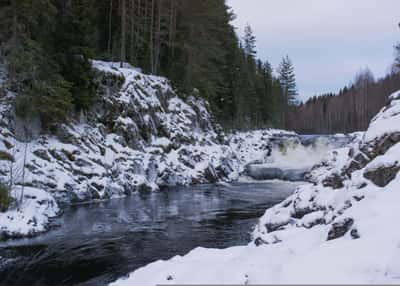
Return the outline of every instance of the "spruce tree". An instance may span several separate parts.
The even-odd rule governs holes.
[[[279,80],[283,88],[283,89],[286,99],[288,105],[297,105],[298,103],[298,95],[296,82],[294,70],[294,67],[291,60],[288,55],[284,57],[283,57],[279,67],[278,70],[279,76]]]
[[[244,33],[243,44],[244,51],[247,57],[252,58],[250,59],[255,59],[256,55],[257,55],[256,48],[256,38],[253,33],[253,31],[250,25],[248,23],[245,27]]]

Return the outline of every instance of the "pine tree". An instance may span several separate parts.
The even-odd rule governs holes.
[[[297,88],[294,70],[294,67],[291,60],[288,55],[284,57],[283,57],[279,67],[278,70],[279,76],[279,80],[283,88],[285,95],[287,104],[290,105],[297,105],[298,103],[298,98]]]
[[[248,24],[247,24],[244,31],[243,45],[244,51],[247,57],[252,58],[250,59],[255,59],[256,55],[257,55],[256,48],[256,38],[253,33],[253,31],[250,25]]]

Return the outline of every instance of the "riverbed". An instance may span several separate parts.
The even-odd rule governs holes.
[[[15,240],[0,243],[0,285],[86,285],[105,285],[143,266],[160,259],[168,259],[176,255],[184,255],[195,247],[224,248],[236,245],[244,245],[250,243],[250,233],[258,218],[263,215],[266,209],[283,200],[293,192],[297,183],[270,181],[271,182],[243,183],[173,188],[159,192],[139,193],[126,198],[106,201],[93,204],[72,206],[64,210],[63,215],[52,223],[59,226],[45,234],[35,238]]]

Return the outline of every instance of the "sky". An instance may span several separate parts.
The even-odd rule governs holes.
[[[341,88],[350,83],[361,69],[369,68],[376,78],[382,77],[389,71],[394,59],[394,45],[400,41],[400,30],[398,24],[400,20],[400,0],[227,0],[228,6],[232,7],[237,17],[233,23],[239,35],[243,35],[244,25],[250,24],[257,39],[258,57],[263,60],[267,60],[276,68],[284,55],[288,54],[294,63],[299,93],[302,101],[314,95],[330,92],[336,92]]]

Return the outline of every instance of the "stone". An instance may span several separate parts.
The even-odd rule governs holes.
[[[40,149],[33,151],[33,153],[34,155],[40,158],[49,162],[51,161],[51,159],[49,155],[46,150]]]
[[[359,239],[360,237],[360,236],[357,229],[352,229],[350,233],[351,237],[354,239]]]
[[[269,243],[264,240],[260,237],[257,237],[254,241],[254,243],[257,247],[263,245],[268,245]]]
[[[350,230],[354,223],[354,220],[351,218],[347,218],[337,223],[333,223],[330,230],[328,234],[327,240],[333,240],[342,237]]]
[[[372,170],[367,170],[363,175],[365,178],[371,181],[376,185],[380,187],[384,187],[388,185],[392,180],[394,180],[398,173],[400,169],[400,166],[396,165],[389,167],[382,167]]]
[[[331,187],[334,189],[339,189],[344,187],[343,180],[344,182],[344,178],[339,175],[335,173],[330,176],[329,176],[322,181],[323,186],[326,187]]]
[[[218,182],[218,176],[216,171],[214,167],[210,164],[205,170],[204,172],[204,176],[208,183],[214,183]]]

